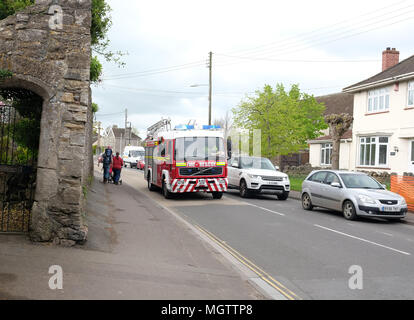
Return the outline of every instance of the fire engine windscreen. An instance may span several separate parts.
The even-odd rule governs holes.
[[[224,139],[219,137],[185,137],[183,138],[177,138],[175,145],[175,154],[174,158],[176,161],[201,160],[224,161],[226,157],[225,152],[224,143]]]

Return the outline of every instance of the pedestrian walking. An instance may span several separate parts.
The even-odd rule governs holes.
[[[109,175],[110,167],[112,163],[113,154],[112,149],[109,145],[108,147],[103,154],[102,164],[103,162],[103,182],[106,183],[107,183],[109,179]]]
[[[122,168],[124,163],[123,164],[123,159],[119,156],[119,152],[117,152],[115,157],[113,157],[113,164],[114,180],[114,184],[117,185],[118,185],[121,173]]]

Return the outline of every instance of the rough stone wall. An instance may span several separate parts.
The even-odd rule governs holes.
[[[41,129],[35,201],[32,212],[31,223],[31,236],[34,241],[52,241],[72,244],[86,240],[87,229],[83,222],[84,199],[82,187],[90,173],[88,154],[90,142],[87,137],[91,126],[90,75],[90,61],[91,51],[90,46],[91,0],[37,0],[36,4],[0,22],[0,69],[7,69],[13,73],[13,77],[0,84],[3,87],[17,87],[29,89],[38,94],[44,99],[41,124]]]

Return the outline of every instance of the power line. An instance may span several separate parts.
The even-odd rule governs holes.
[[[375,14],[391,7],[395,7],[409,0],[404,0],[395,4],[389,5],[371,12],[366,13],[357,16],[353,18],[344,20],[331,25],[325,26],[314,30],[309,32],[307,32],[294,36],[294,38],[309,38],[309,36],[319,31],[324,30],[357,20],[363,17]],[[291,37],[290,37],[283,40],[274,41],[268,44],[262,45],[252,48],[239,51],[233,51],[229,53],[229,54],[253,51],[253,52],[258,51],[266,51],[274,48],[264,49],[259,48],[272,47],[277,45],[279,49],[281,44],[287,45],[285,44],[293,41]],[[381,17],[410,7],[414,5],[409,5],[409,6],[401,8],[391,12],[387,11],[387,13],[377,16],[372,17],[368,19],[365,19],[361,22],[365,22],[370,20],[377,19]],[[321,33],[323,34],[327,34],[331,33],[336,30],[342,30],[342,27],[340,28],[337,27],[332,30]],[[253,53],[249,53],[250,56]],[[310,37],[313,38],[314,36]]]
[[[110,75],[102,81],[113,80],[117,80],[149,76],[161,74],[169,72],[180,71],[185,69],[203,66],[205,62],[204,59],[192,62],[168,67],[156,68],[136,72]],[[251,57],[252,54],[269,54],[275,50],[278,50],[280,54],[280,49],[285,50],[292,47],[292,39],[290,38],[283,41],[276,41],[269,44],[258,46],[254,48],[243,50],[240,52],[247,52],[251,51],[248,56],[238,57],[237,58],[242,59],[273,61],[265,57]],[[295,38],[305,37],[308,40],[312,40],[312,37],[308,39],[305,36],[309,37],[309,35],[314,34],[321,30],[325,30],[327,28],[338,26],[345,23],[353,21],[365,16],[370,16],[389,8],[394,7],[408,1],[409,0],[404,0],[395,4],[386,6],[377,10],[360,15],[353,18],[342,21],[326,27],[319,28],[313,31],[296,36]],[[274,62],[293,62],[316,63],[331,63],[354,62],[370,62],[374,60],[346,61],[348,60],[326,61],[298,60],[285,60],[279,59]],[[374,16],[361,22],[358,22],[357,24],[379,18],[408,8],[414,6],[413,4],[384,14]],[[325,36],[333,32],[338,28],[322,33]],[[218,66],[237,64],[241,62],[235,63],[226,63],[218,64]],[[278,45],[278,47],[258,50],[256,49],[274,46],[274,45]],[[371,31],[374,29],[369,30],[349,36],[352,36]],[[346,37],[341,37],[343,38],[331,40],[333,41],[337,41]],[[230,55],[218,54],[218,55],[230,57]],[[347,32],[355,30],[356,28],[346,31]],[[279,46],[285,42],[283,47]],[[236,59],[236,55],[231,57]],[[404,15],[411,11],[401,14]],[[385,27],[390,25],[386,25],[379,28]],[[391,18],[399,17],[397,15]],[[374,24],[378,24],[380,22],[375,22]],[[316,35],[320,38],[322,35]],[[296,43],[293,47],[298,46]],[[369,24],[365,26],[373,25],[373,24]],[[340,32],[339,35],[343,33],[344,32]]]
[[[217,53],[216,55],[239,59],[256,60],[270,61],[279,62],[292,62],[297,63],[301,62],[308,63],[355,63],[378,62],[381,60],[373,60],[375,59],[367,60],[297,60],[281,59],[263,58],[257,57],[241,56],[237,56]]]
[[[176,71],[204,66],[205,61],[203,59],[204,63],[192,63],[181,65],[170,67],[155,69],[153,69],[145,71],[130,73],[122,74],[118,75],[108,76],[108,78],[104,78],[103,80],[115,80],[129,78],[133,78],[138,77],[147,76],[164,73]]]
[[[409,20],[414,19],[414,17],[408,17],[408,18],[396,21],[395,22],[379,26],[366,30],[363,31],[350,34],[347,34],[341,37],[328,40],[324,40],[320,42],[314,43],[311,44],[313,45],[299,45],[302,46],[297,49],[288,51],[283,52],[283,49],[281,54],[287,54],[295,52],[302,51],[306,49],[314,47],[316,45],[322,45],[338,41],[344,39],[348,38],[362,34],[375,30],[381,29],[390,26],[404,22]],[[234,63],[223,63],[218,65],[218,66],[222,66],[238,64],[242,62],[236,62]],[[294,46],[290,48],[292,49],[295,47]],[[259,59],[262,57],[256,57]],[[373,25],[378,23],[373,23],[375,24],[370,24]]]

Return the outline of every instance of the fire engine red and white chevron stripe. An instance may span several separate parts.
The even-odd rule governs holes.
[[[209,192],[226,192],[228,185],[228,178],[204,178],[202,179],[174,179],[171,184],[171,192],[175,193],[198,192],[202,191]]]

